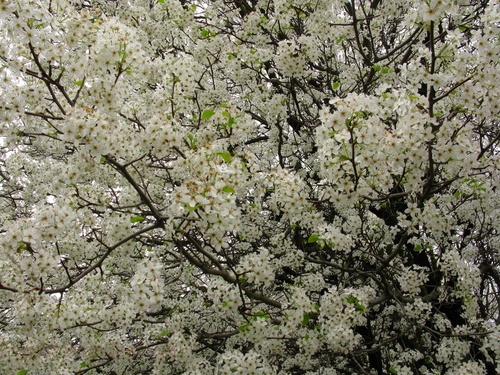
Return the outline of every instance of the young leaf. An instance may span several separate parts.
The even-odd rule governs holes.
[[[312,234],[308,239],[308,243],[314,243],[318,241],[319,237],[317,234]]]
[[[160,335],[158,336],[163,337],[170,335],[170,331],[168,330],[163,330],[160,334]]]
[[[186,204],[187,207],[189,211],[194,211],[202,205],[199,203],[197,203],[193,206],[189,205],[191,204]]]
[[[211,110],[206,110],[204,111],[203,112],[201,118],[203,120],[207,119],[211,117],[215,114],[215,111]]]
[[[308,313],[304,313],[303,315],[302,326],[306,326],[310,320],[310,315]]]
[[[259,318],[263,318],[263,319],[267,320],[269,319],[269,315],[267,314],[263,311],[258,311],[254,313],[254,318],[253,316],[254,320],[255,320]]]
[[[221,152],[217,152],[216,155],[221,157],[224,161],[224,162],[229,163],[232,161],[232,156],[229,152],[225,151]]]
[[[354,304],[356,309],[356,311],[358,311],[362,313],[364,313],[366,309],[366,307],[361,304],[357,298],[351,295],[346,298],[348,303]]]
[[[243,332],[249,329],[249,328],[251,324],[249,323],[246,324],[238,327],[239,332],[240,331]]]
[[[163,340],[163,339],[171,334],[170,331],[166,330],[163,330],[161,333],[155,336],[153,336],[153,340]]]
[[[356,303],[358,301],[357,298],[351,295],[352,296],[348,296],[346,299],[348,303]]]
[[[196,149],[197,141],[196,137],[192,134],[188,134],[188,141],[189,139],[188,145],[190,149]]]
[[[226,193],[231,193],[229,194],[235,193],[234,189],[232,187],[226,186],[222,188],[222,191]]]
[[[235,122],[234,118],[230,117],[227,122],[222,126],[226,129],[228,128],[231,129]]]
[[[144,217],[140,216],[133,216],[130,220],[131,223],[135,223],[144,221],[145,219]]]
[[[29,370],[22,370],[18,372],[17,375],[25,375],[27,374]]]

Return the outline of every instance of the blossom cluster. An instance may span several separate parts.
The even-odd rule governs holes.
[[[499,374],[500,207],[499,102],[500,7],[494,2],[471,0],[316,1],[300,0],[239,1],[167,0],[0,0],[0,373],[35,374],[381,374]]]

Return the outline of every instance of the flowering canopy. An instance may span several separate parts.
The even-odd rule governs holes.
[[[500,252],[499,104],[500,6],[487,0],[0,0],[0,372],[8,374],[500,374]]]

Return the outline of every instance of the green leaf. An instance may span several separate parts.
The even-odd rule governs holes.
[[[211,110],[206,110],[204,111],[203,112],[201,118],[203,120],[207,119],[211,117],[215,114],[215,111]]]
[[[16,250],[19,254],[21,252],[29,249],[29,243],[28,243],[24,241],[19,241],[18,244],[18,246]]]
[[[231,117],[230,113],[226,111],[222,111],[221,114],[228,119],[227,123],[223,124],[223,126],[225,129],[230,128],[232,128],[232,126],[235,122],[235,119],[232,117]]]
[[[176,307],[171,309],[170,309],[167,314],[170,318],[174,313],[179,312],[180,312],[180,308]]]
[[[166,330],[164,330],[159,334],[154,336],[153,339],[156,340],[163,340],[165,336],[166,337],[169,336],[171,334],[170,331]]]
[[[235,193],[234,189],[232,187],[226,186],[222,188],[222,191],[226,193],[231,193],[229,194]]]
[[[264,311],[261,310],[254,313],[254,318],[259,319],[257,318],[262,318],[266,320],[270,319],[269,318],[269,315],[264,312]]]
[[[251,320],[255,322],[259,320],[260,319],[268,320],[270,316],[263,311],[256,311],[251,318]]]
[[[390,72],[390,68],[388,67],[383,67],[381,71],[382,74],[388,74]]]
[[[157,0],[159,4],[160,3],[162,4],[166,1],[164,0]]]
[[[212,37],[216,35],[216,33],[207,29],[202,29],[201,32],[201,36],[205,38],[210,37]]]
[[[308,239],[308,243],[315,243],[319,240],[319,236],[316,234],[312,234]]]
[[[364,119],[368,118],[371,114],[369,111],[363,110],[358,111],[354,112],[354,113],[357,117],[364,118]]]
[[[230,163],[232,160],[232,156],[229,152],[225,151],[221,151],[223,152],[217,152],[216,155],[221,157],[226,163]]]
[[[195,206],[190,206],[192,205],[186,204],[186,205],[189,211],[192,211],[190,212],[194,211],[202,205],[200,203],[196,203]]]
[[[351,295],[346,298],[347,302],[355,305],[356,310],[362,313],[364,313],[366,309],[363,305],[359,303],[359,300],[355,297]]]
[[[370,68],[373,69],[375,71],[379,71],[383,68],[382,67],[378,65],[374,65]]]
[[[80,368],[84,368],[89,366],[88,365],[86,362],[82,362],[80,365]]]
[[[423,248],[420,244],[416,244],[418,245],[415,245],[413,250],[416,252],[420,252]]]
[[[389,372],[394,375],[397,375],[398,373],[395,368],[391,366],[389,369]]]
[[[248,330],[251,325],[252,324],[248,323],[246,324],[238,327],[239,332],[240,331],[243,332],[247,330]]]
[[[144,221],[145,219],[144,217],[140,216],[133,216],[130,220],[131,223],[135,223]]]
[[[352,296],[348,296],[346,299],[348,303],[356,303],[358,301],[357,298],[351,295]]]
[[[341,85],[341,83],[337,81],[335,82],[333,82],[332,85],[332,89],[335,90],[339,89]]]
[[[80,87],[83,86],[84,81],[83,80],[79,80],[75,82],[75,86],[76,85]]]
[[[170,335],[170,331],[169,330],[165,330],[161,332],[159,336],[162,337],[164,337]]]
[[[188,136],[187,136],[189,140],[188,145],[190,149],[195,149],[197,144],[197,142],[196,137],[192,134],[188,134]]]
[[[310,320],[310,315],[308,313],[304,313],[303,315],[302,326],[306,326]]]
[[[29,370],[22,370],[18,372],[17,375],[25,375],[27,374]]]

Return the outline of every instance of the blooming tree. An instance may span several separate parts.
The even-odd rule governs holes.
[[[0,373],[11,374],[500,374],[500,206],[499,187],[500,106],[499,99],[500,7],[491,0],[0,0]]]

